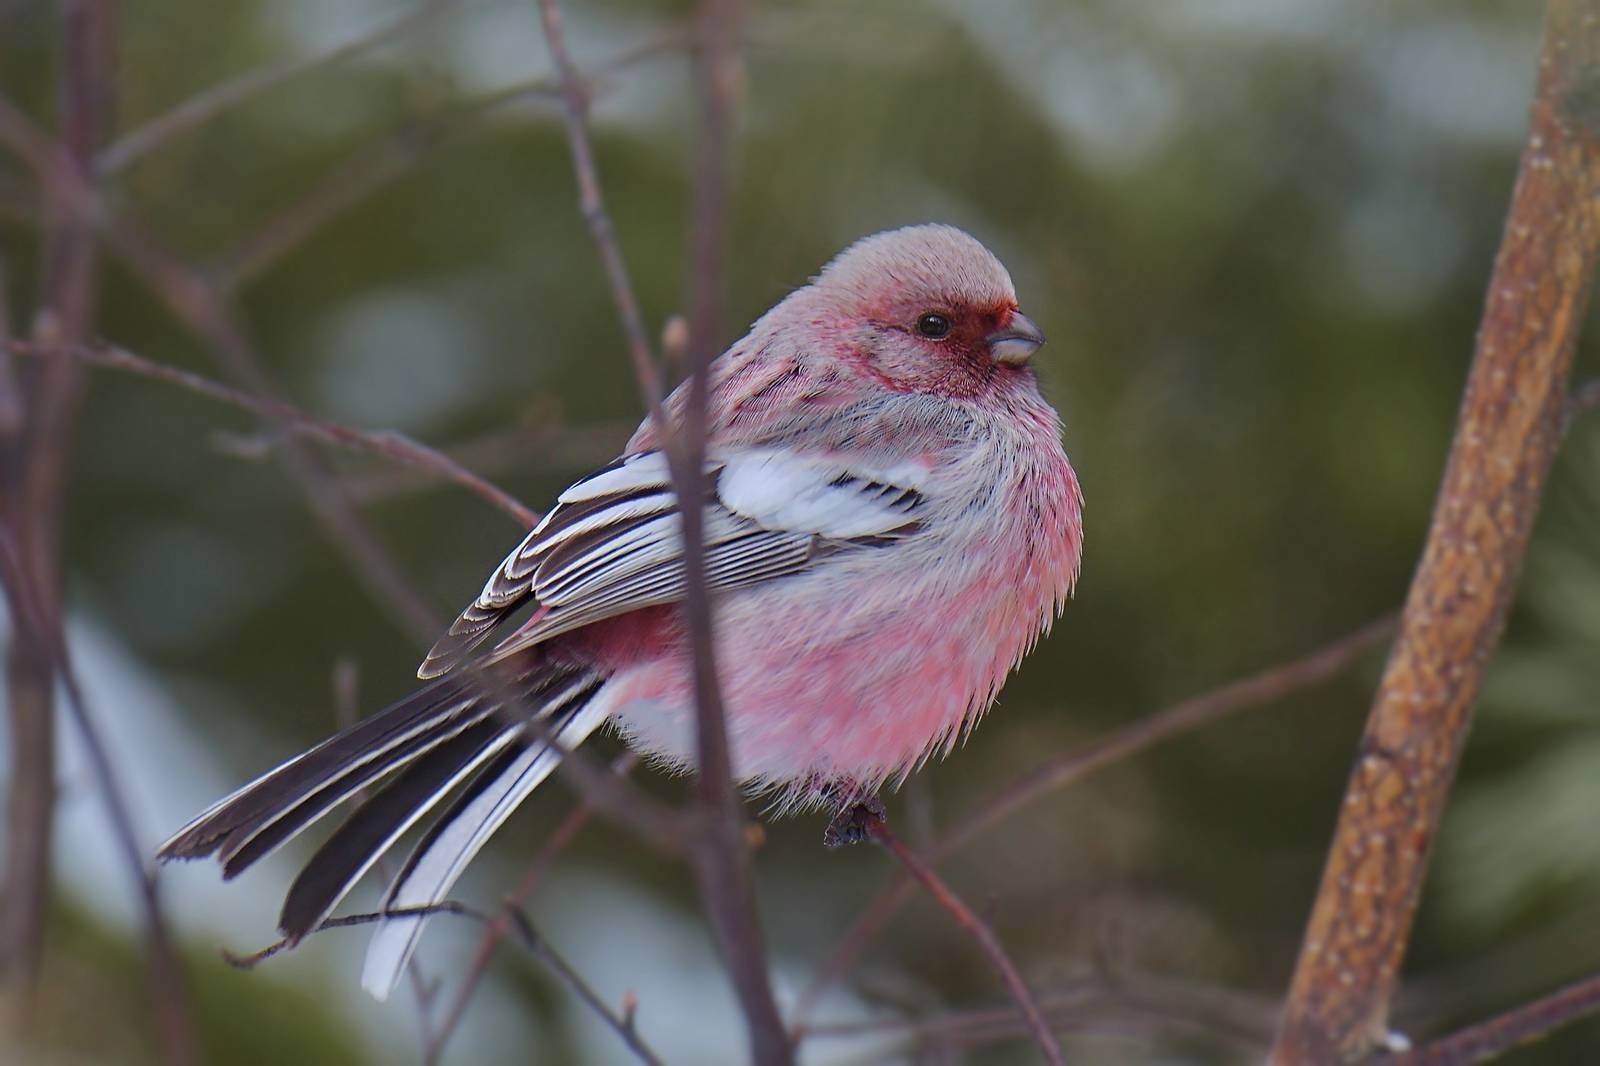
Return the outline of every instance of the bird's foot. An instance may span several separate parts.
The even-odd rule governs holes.
[[[873,825],[885,823],[887,819],[886,808],[876,795],[860,796],[855,794],[844,802],[830,821],[824,833],[824,845],[830,849],[857,843],[867,838]]]

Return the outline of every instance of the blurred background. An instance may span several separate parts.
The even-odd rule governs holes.
[[[1052,339],[1037,361],[1087,495],[1085,568],[1076,599],[965,747],[890,798],[891,817],[911,842],[924,841],[1026,769],[1189,696],[1320,647],[1400,605],[1432,504],[1533,92],[1540,6],[1445,0],[1397,5],[1329,0],[1107,0],[843,4],[823,0],[750,5],[732,213],[724,341],[858,235],[935,219],[967,227],[1009,264],[1024,306]],[[435,0],[418,8],[372,0],[170,1],[122,7],[113,141],[215,83],[404,21],[374,45],[296,76],[116,164],[106,186],[117,210],[225,291],[268,378],[304,409],[362,428],[397,430],[447,450],[536,507],[620,447],[641,411],[614,308],[580,216],[546,48],[532,0]],[[280,462],[281,442],[252,417],[160,382],[94,369],[71,452],[63,547],[69,637],[148,852],[201,806],[334,729],[339,684],[369,710],[407,692],[424,641],[329,542]],[[988,919],[1054,1013],[1075,1063],[1211,1064],[1259,1060],[1295,955],[1382,652],[1334,679],[1119,762],[1011,816],[940,866]],[[1396,1025],[1419,1035],[1480,1018],[1600,966],[1600,415],[1576,423],[1552,480],[1505,647],[1493,667],[1423,901]],[[210,863],[161,870],[209,1061],[231,1064],[419,1062],[429,1032],[409,991],[380,1006],[358,991],[362,930],[326,933],[246,974],[218,956],[265,945],[300,849],[224,886]],[[593,824],[565,851],[528,906],[539,927],[612,1005],[636,996],[638,1032],[670,1063],[737,1063],[743,1029],[704,925],[690,874],[613,826]],[[593,129],[609,206],[653,329],[682,308],[695,122],[683,36],[688,4],[599,0],[566,11],[575,56],[594,84]],[[51,903],[33,1027],[0,1048],[7,1063],[159,1062],[134,893],[74,733],[62,726]],[[1035,1062],[988,964],[942,912],[916,897],[816,1010],[802,1057],[810,1063]],[[320,452],[433,615],[454,613],[520,535],[515,523],[460,489],[363,456]],[[892,868],[879,849],[822,850],[820,817],[770,824],[755,867],[781,1002],[789,1008]],[[626,1051],[545,968],[508,944],[444,1050],[445,1063],[627,1062]],[[226,378],[213,353],[139,275],[109,254],[94,332],[152,359]],[[55,4],[0,0],[0,91],[47,129],[57,127],[60,24]],[[0,265],[12,320],[24,329],[39,297],[40,200],[21,164],[0,153]],[[492,908],[575,801],[558,786],[540,791],[474,867],[457,895]],[[448,1002],[479,936],[469,923],[435,920],[420,965]],[[1504,1059],[1528,1066],[1600,1057],[1600,1025],[1584,1024]],[[684,784],[642,773],[650,790],[676,799]]]

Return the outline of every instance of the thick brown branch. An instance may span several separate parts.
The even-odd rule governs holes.
[[[1350,780],[1289,994],[1272,1061],[1279,1066],[1332,1063],[1364,1058],[1383,1041],[1393,992],[1408,940],[1431,846],[1466,735],[1484,667],[1499,641],[1547,474],[1564,424],[1572,357],[1588,298],[1600,231],[1600,45],[1600,4],[1593,0],[1555,0],[1550,7],[1531,129],[1489,291],[1471,372],[1429,534],[1403,613],[1401,633],[1383,676]]]

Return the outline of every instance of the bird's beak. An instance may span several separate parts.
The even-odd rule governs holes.
[[[1019,311],[1013,311],[1006,326],[987,336],[986,341],[993,359],[999,362],[1015,365],[1025,364],[1035,351],[1045,343],[1045,337],[1036,324]]]

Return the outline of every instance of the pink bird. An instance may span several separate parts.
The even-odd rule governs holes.
[[[705,551],[733,767],[739,780],[786,810],[828,804],[838,808],[829,843],[858,836],[861,805],[961,738],[991,705],[1003,682],[1065,606],[1080,567],[1082,499],[1053,408],[1041,397],[1029,359],[1045,338],[1019,308],[1007,269],[976,240],[954,227],[924,224],[861,239],[762,317],[711,367],[706,458]],[[680,603],[684,593],[678,502],[654,427],[647,420],[613,464],[577,482],[500,566],[419,668],[429,685],[263,776],[201,814],[160,849],[163,860],[216,855],[230,879],[369,786],[396,775],[351,813],[318,850],[289,889],[279,926],[292,941],[312,931],[400,836],[447,800],[382,897],[384,910],[441,902],[471,859],[568,750],[607,723],[659,765],[688,770],[695,759],[694,693]],[[381,999],[395,987],[426,921],[414,914],[381,922],[369,950],[362,984]],[[517,610],[533,614],[485,653],[477,649]],[[685,387],[666,401],[669,419],[683,410]]]

